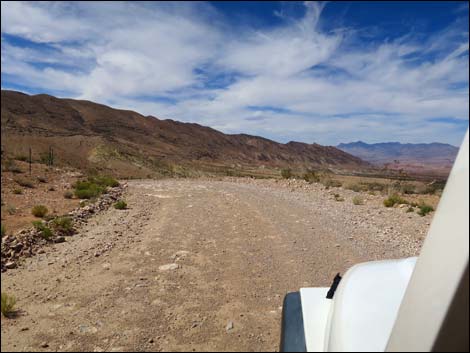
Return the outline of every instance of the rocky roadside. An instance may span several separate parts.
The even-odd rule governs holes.
[[[305,207],[312,210],[316,216],[321,217],[323,224],[361,248],[366,244],[376,243],[377,247],[396,251],[396,257],[418,256],[434,214],[433,212],[423,217],[418,214],[416,209],[410,212],[407,204],[397,204],[392,207],[384,207],[383,202],[388,196],[379,192],[372,194],[367,192],[350,190],[343,187],[326,187],[319,183],[309,183],[300,179],[261,179],[228,177],[220,180],[247,186],[246,187],[270,193],[275,193],[289,205],[305,201]],[[363,202],[359,205],[354,205],[353,200],[357,197]],[[369,253],[368,249],[364,246],[364,253]],[[414,195],[404,195],[408,199]],[[418,199],[420,195],[415,195]]]
[[[41,236],[41,231],[34,227],[22,230],[12,235],[8,235],[2,238],[1,249],[1,272],[18,267],[23,259],[39,254],[44,253],[44,247],[54,243],[60,243],[65,242],[67,236],[71,236],[76,233],[76,229],[85,225],[91,216],[107,209],[120,198],[127,187],[127,183],[121,183],[119,187],[108,188],[107,192],[101,195],[95,202],[73,210],[63,216],[71,218],[74,229],[70,232],[57,232],[47,239]],[[46,227],[53,227],[53,220],[43,222]]]

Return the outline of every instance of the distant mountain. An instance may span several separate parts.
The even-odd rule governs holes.
[[[361,170],[372,167],[369,163],[331,146],[293,142],[283,144],[260,137],[242,134],[228,135],[211,128],[192,123],[186,123],[170,120],[161,120],[152,116],[144,116],[136,112],[116,109],[88,101],[58,98],[43,94],[31,96],[20,92],[1,90],[1,126],[2,150],[8,155],[27,155],[30,146],[33,150],[33,158],[38,159],[48,151],[49,146],[53,147],[57,162],[83,169],[91,168],[111,171],[121,176],[144,176],[172,171],[181,171],[181,167],[186,167],[192,170],[224,170],[228,167],[281,168],[326,168],[334,170]]]
[[[391,169],[401,169],[411,171],[434,172],[441,174],[445,174],[449,172],[457,155],[458,148],[449,144],[438,143],[418,144],[392,142],[369,144],[360,141],[349,143],[340,143],[337,148],[376,165],[382,166],[386,166]]]

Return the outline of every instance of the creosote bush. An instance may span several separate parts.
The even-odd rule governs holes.
[[[75,197],[82,199],[93,199],[99,196],[106,191],[106,187],[116,187],[120,185],[118,181],[112,177],[104,176],[96,176],[90,177],[87,180],[78,181],[73,185]]]
[[[42,218],[47,215],[48,211],[47,207],[43,205],[37,205],[32,208],[32,214],[36,217]]]
[[[423,203],[418,206],[419,208],[418,214],[423,217],[424,216],[425,216],[429,213],[434,211],[434,208],[431,206],[424,203]]]
[[[15,311],[16,299],[14,296],[9,295],[6,293],[2,292],[1,295],[1,313],[6,317],[7,317],[11,316],[14,312]]]
[[[58,217],[53,220],[53,226],[54,230],[63,234],[68,234],[66,235],[73,233],[73,222],[71,218],[63,216],[64,217]]]
[[[360,196],[354,196],[352,200],[353,204],[356,205],[363,205],[364,203],[364,199]]]
[[[42,237],[47,240],[48,240],[52,237],[53,233],[51,229],[44,224],[43,222],[39,221],[36,221],[32,222],[33,226],[40,232],[41,237]]]
[[[409,202],[398,195],[397,194],[393,194],[383,201],[384,206],[387,207],[392,207],[396,205],[397,204],[410,204]]]
[[[121,210],[125,209],[127,208],[127,204],[124,200],[120,200],[114,204],[114,208]]]

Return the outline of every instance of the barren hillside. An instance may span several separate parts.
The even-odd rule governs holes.
[[[294,142],[283,144],[259,137],[246,135],[228,135],[213,129],[196,124],[160,119],[130,111],[115,109],[91,102],[68,99],[60,99],[47,95],[37,95],[31,96],[18,92],[2,90],[1,100],[2,148],[9,155],[25,155],[32,146],[34,159],[40,159],[51,145],[55,152],[56,163],[85,169],[92,168],[112,171],[121,176],[148,176],[154,173],[165,173],[179,167],[187,167],[193,169],[247,167],[264,168],[322,168],[336,170],[363,170],[369,168],[369,164],[356,157],[332,147]]]

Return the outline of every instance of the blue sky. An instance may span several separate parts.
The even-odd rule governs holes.
[[[358,140],[369,142],[393,141],[410,142],[444,142],[459,145],[468,127],[469,111],[469,32],[468,2],[357,2],[192,2],[188,3],[66,2],[2,2],[1,41],[1,89],[13,89],[33,94],[47,93],[61,97],[87,99],[121,108],[132,109],[144,114],[207,125],[228,133],[246,133],[259,135],[282,142],[293,140],[331,145]]]

